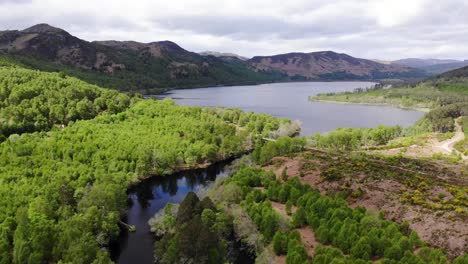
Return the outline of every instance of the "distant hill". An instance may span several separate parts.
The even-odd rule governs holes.
[[[125,91],[142,91],[146,93],[161,92],[164,88],[177,87],[188,87],[262,83],[283,80],[287,76],[275,73],[264,73],[252,70],[247,63],[239,59],[227,58],[219,58],[212,56],[204,56],[185,50],[173,42],[165,41],[146,43],[140,43],[132,41],[105,41],[89,42],[73,36],[64,30],[44,24],[40,24],[21,31],[17,30],[0,32],[0,51],[5,55],[31,68],[49,71],[63,71],[68,74],[105,87],[114,88]]]
[[[466,66],[461,68],[447,72],[444,73],[437,76],[437,78],[450,79],[468,79],[468,66]]]
[[[468,66],[468,60],[463,61],[459,60],[445,59],[429,59],[407,58],[409,59],[404,59],[393,61],[391,62],[394,64],[404,65],[407,66],[424,70],[430,74],[438,74],[456,69],[466,66]]]
[[[467,66],[468,66],[468,60],[464,60],[466,61],[462,61],[453,63],[440,64],[423,67],[421,68],[431,74],[438,74],[450,71],[461,68]]]
[[[460,62],[462,61],[447,59],[430,59],[410,58],[405,58],[407,59],[403,59],[392,61],[392,63],[403,65],[416,68],[420,68],[435,65],[442,64],[455,63]]]
[[[137,91],[146,94],[162,92],[170,88],[183,88],[224,85],[236,85],[266,83],[279,81],[350,80],[411,79],[426,77],[423,72],[406,66],[396,65],[388,65],[368,60],[355,58],[345,54],[341,54],[330,51],[309,53],[293,53],[271,56],[258,56],[248,60],[235,54],[212,52],[196,53],[188,51],[171,41],[162,41],[146,43],[131,41],[97,41],[91,42],[80,39],[59,28],[44,24],[39,24],[23,30],[0,31],[0,57],[16,62],[26,67],[46,71],[62,71],[68,75],[77,77],[90,83],[123,91]]]
[[[198,53],[203,56],[208,56],[223,57],[233,57],[244,61],[249,60],[247,59],[249,58],[245,57],[232,53],[227,53],[212,51],[206,51]]]
[[[269,56],[256,56],[248,61],[257,71],[279,71],[285,73],[292,78],[310,80],[331,80],[375,79],[394,78],[402,78],[406,79],[417,78],[423,78],[426,76],[424,72],[407,66],[391,64],[385,64],[370,60],[362,59],[353,57],[346,54],[329,51],[321,51],[323,52],[303,53],[292,53]]]

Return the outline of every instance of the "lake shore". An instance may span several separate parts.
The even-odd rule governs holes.
[[[432,109],[428,108],[417,107],[407,106],[403,106],[399,104],[381,103],[375,103],[355,102],[346,101],[332,100],[328,100],[318,99],[311,97],[309,97],[309,101],[316,102],[330,103],[337,104],[359,105],[382,106],[387,106],[394,107],[407,110],[413,110],[422,112],[426,113],[430,111]]]

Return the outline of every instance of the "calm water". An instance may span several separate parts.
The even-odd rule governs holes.
[[[134,263],[143,264],[147,264],[154,263],[154,239],[147,221],[168,203],[180,203],[185,197],[188,192],[192,191],[196,192],[201,191],[209,187],[217,177],[225,176],[229,169],[225,163],[217,163],[206,169],[199,169],[167,176],[165,177],[155,177],[142,182],[129,190],[129,203],[128,216],[122,220],[130,225],[136,226],[136,232],[123,231],[119,239],[115,244],[111,246],[111,254],[116,263],[125,264],[130,264]],[[239,263],[252,263],[252,260],[243,252],[237,248],[231,253],[231,257],[237,259]]]
[[[179,90],[175,90],[162,96],[172,98],[177,103],[182,105],[213,106],[233,107],[255,112],[268,114],[279,117],[287,117],[293,120],[300,120],[302,124],[302,135],[308,135],[318,132],[325,132],[333,130],[339,127],[374,127],[381,124],[409,126],[424,115],[421,111],[407,110],[384,106],[352,105],[315,102],[309,102],[308,96],[320,93],[351,91],[359,87],[370,87],[373,83],[367,82],[305,82],[303,83],[281,83],[252,86],[241,86],[206,88]]]

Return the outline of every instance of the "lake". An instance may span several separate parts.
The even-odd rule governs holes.
[[[371,87],[374,83],[368,82],[295,82],[293,83],[279,83],[250,86],[239,86],[204,88],[174,90],[158,97],[163,98],[171,98],[178,104],[196,106],[217,106],[239,108],[243,110],[269,114],[278,117],[285,117],[295,120],[300,120],[302,124],[302,135],[310,135],[317,132],[326,132],[341,127],[374,127],[381,124],[388,125],[394,125],[409,126],[425,114],[419,111],[403,109],[387,106],[339,104],[320,102],[312,102],[308,100],[308,96],[320,93],[352,91],[356,88]]]

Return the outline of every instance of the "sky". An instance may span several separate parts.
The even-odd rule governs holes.
[[[328,50],[345,53],[357,57],[373,59],[392,60],[409,57],[451,59],[468,59],[468,0],[254,0],[115,0],[111,1],[97,0],[0,0],[0,30],[23,29],[38,23],[46,23],[64,29],[73,35],[86,40],[132,40],[143,42],[170,40],[175,42],[185,49],[196,52],[205,51],[231,52],[248,57],[259,55],[271,55],[292,52],[310,52]]]

